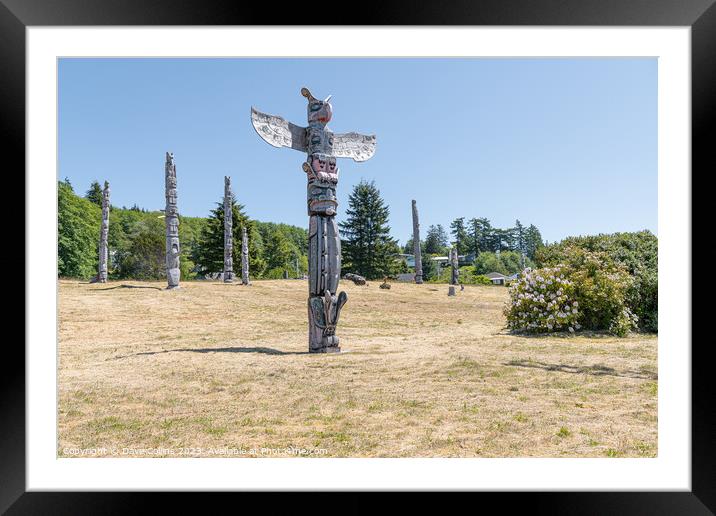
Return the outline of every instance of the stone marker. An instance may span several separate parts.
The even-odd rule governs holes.
[[[359,275],[351,273],[348,273],[343,276],[343,280],[344,279],[351,281],[356,285],[366,285],[366,279],[363,277]]]
[[[176,170],[173,153],[166,152],[165,177],[165,191],[166,199],[165,214],[166,236],[166,270],[168,285],[167,289],[175,289],[179,288],[180,275],[180,257],[179,234],[178,227],[179,223],[177,207],[177,187]]]
[[[225,176],[224,201],[224,264],[223,281],[226,283],[232,283],[234,278],[233,265],[233,218],[231,184],[230,176]]]
[[[109,219],[110,202],[109,201],[110,194],[109,183],[105,180],[102,195],[102,206],[101,223],[99,245],[99,258],[98,273],[93,282],[106,283],[108,275],[108,241]]]
[[[451,285],[450,287],[449,285],[448,296],[455,296],[456,294],[455,287]]]
[[[415,284],[423,284],[423,277],[420,242],[419,225],[417,206],[415,200],[412,200],[413,237],[413,245],[415,261]]]
[[[270,115],[251,109],[252,123],[259,136],[272,146],[290,148],[307,153],[307,159],[302,167],[307,176],[307,188],[309,224],[309,260],[308,264],[309,282],[308,316],[309,322],[309,352],[323,353],[340,351],[339,337],[335,334],[340,312],[347,299],[346,292],[337,293],[340,274],[340,240],[335,219],[337,204],[336,192],[339,170],[336,165],[336,158],[348,157],[360,162],[371,158],[375,151],[376,139],[374,135],[368,136],[353,132],[335,135],[327,126],[333,115],[329,97],[324,100],[316,99],[307,88],[302,88],[301,93],[307,100],[308,127],[297,126],[278,116]]]
[[[249,263],[248,240],[246,227],[242,227],[242,251],[241,256],[242,278],[242,285],[250,285],[249,276]]]

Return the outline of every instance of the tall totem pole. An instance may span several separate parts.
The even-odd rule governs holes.
[[[347,299],[346,292],[337,293],[340,274],[340,239],[335,219],[337,204],[336,190],[339,172],[335,158],[347,157],[359,162],[369,159],[375,153],[376,137],[354,133],[335,134],[326,126],[333,116],[329,97],[324,100],[316,99],[307,88],[302,88],[301,93],[308,101],[308,127],[297,126],[280,117],[259,112],[252,107],[251,113],[252,123],[259,136],[272,146],[287,147],[307,153],[307,159],[302,167],[307,176],[307,203],[309,219],[309,289],[308,308],[309,330],[309,351],[319,353],[340,351],[339,339],[335,332],[340,312]]]
[[[224,269],[223,278],[225,283],[232,283],[234,278],[233,267],[233,208],[231,188],[230,177],[225,176],[224,205]]]
[[[423,284],[423,277],[421,253],[419,226],[419,222],[416,201],[412,199],[412,209],[413,231],[413,244],[415,263],[415,284]]]
[[[99,245],[99,259],[98,274],[96,280],[99,283],[106,283],[108,275],[108,245],[109,215],[110,205],[109,198],[110,194],[109,183],[105,180],[102,195],[102,214]]]
[[[165,192],[166,198],[165,213],[166,235],[166,270],[168,285],[167,289],[175,289],[179,288],[180,273],[180,266],[179,261],[180,257],[179,234],[179,223],[177,205],[177,187],[176,170],[173,153],[166,152],[165,175]]]

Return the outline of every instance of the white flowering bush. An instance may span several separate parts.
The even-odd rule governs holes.
[[[623,268],[604,253],[588,251],[574,247],[564,250],[564,262],[552,267],[537,269],[525,269],[521,278],[510,287],[510,301],[505,309],[508,325],[512,330],[528,332],[576,331],[582,329],[606,331],[622,337],[638,327],[638,317],[629,309],[627,296],[633,285],[633,279]]]
[[[517,331],[532,332],[573,331],[581,329],[579,322],[580,313],[578,300],[574,297],[574,284],[568,277],[563,267],[559,266],[534,270],[528,268],[524,270],[520,278],[509,287],[510,301],[505,310],[509,328]]]

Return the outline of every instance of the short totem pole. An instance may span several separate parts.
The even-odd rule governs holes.
[[[173,153],[166,152],[165,175],[165,192],[166,198],[165,213],[166,235],[166,271],[168,283],[167,289],[175,289],[179,288],[180,275],[180,268],[179,223],[177,205],[177,187],[176,170]]]
[[[225,176],[224,203],[224,266],[223,279],[225,283],[232,283],[234,278],[233,267],[233,216],[233,208],[231,188],[230,177]]]
[[[458,254],[457,250],[454,246],[450,251],[449,258],[451,269],[451,275],[450,284],[448,292],[448,296],[455,296],[455,289],[454,285],[458,284],[459,269],[458,258]]]
[[[423,277],[420,242],[419,223],[416,201],[412,199],[413,238],[413,244],[415,264],[415,284],[423,284]]]
[[[110,204],[109,199],[110,193],[109,184],[106,180],[104,183],[104,188],[102,191],[102,213],[99,244],[99,257],[98,274],[94,282],[102,283],[106,283],[108,276],[108,244],[109,216]]]
[[[347,300],[346,292],[337,293],[340,274],[340,239],[335,219],[337,204],[336,192],[339,170],[336,165],[336,158],[347,157],[359,162],[369,159],[375,153],[376,137],[355,133],[335,134],[326,126],[333,116],[329,97],[324,100],[316,99],[307,88],[302,88],[301,93],[308,101],[308,127],[297,126],[280,117],[263,113],[251,108],[252,123],[259,136],[272,146],[287,147],[307,153],[307,160],[302,167],[307,176],[307,198],[309,221],[309,291],[308,308],[309,330],[309,351],[319,353],[340,351],[339,338],[335,333],[341,309]]]

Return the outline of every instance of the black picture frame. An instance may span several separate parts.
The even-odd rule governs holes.
[[[26,26],[101,25],[345,25],[347,20],[356,25],[474,25],[675,26],[691,26],[692,120],[692,168],[691,179],[693,207],[700,195],[707,195],[707,189],[693,188],[693,181],[714,170],[713,148],[716,143],[716,0],[503,0],[434,2],[428,3],[385,1],[372,4],[364,2],[324,8],[304,3],[279,4],[189,0],[93,0],[0,0],[0,119],[5,164],[11,156],[16,170],[25,167],[25,30]],[[688,492],[587,492],[481,494],[512,508],[516,502],[528,504],[530,512],[574,514],[713,514],[716,509],[716,477],[714,409],[715,392],[709,356],[709,340],[693,340],[692,351],[692,490]],[[23,514],[133,513],[150,507],[130,493],[93,493],[25,492],[25,355],[16,340],[6,342],[0,378],[0,512]],[[161,499],[164,510],[175,504],[188,510],[184,494],[153,494]],[[288,505],[316,507],[307,493],[289,496]],[[354,499],[351,503],[342,502],[342,511],[373,506],[373,502]],[[693,300],[692,322],[704,316],[708,305],[699,305]],[[698,233],[699,219],[693,217],[692,235]],[[411,497],[413,503],[423,504],[422,496]],[[270,514],[278,509],[272,500]]]

